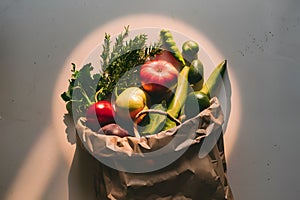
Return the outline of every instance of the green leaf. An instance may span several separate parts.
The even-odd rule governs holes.
[[[72,104],[72,110],[76,116],[83,116],[84,113],[89,105],[94,102],[105,99],[110,96],[119,80],[125,73],[142,64],[151,56],[155,55],[157,51],[161,49],[161,43],[156,43],[151,46],[146,46],[147,34],[139,34],[132,38],[127,40],[129,33],[129,26],[126,26],[124,31],[117,36],[115,42],[111,45],[112,41],[110,35],[106,33],[102,47],[103,49],[99,56],[100,58],[101,69],[99,72],[92,74],[94,69],[91,63],[86,64],[80,70],[76,69],[76,64],[72,63],[71,70],[72,74],[69,80],[68,90],[61,94],[61,98],[68,104],[69,112]],[[127,77],[124,75],[124,81],[117,87],[121,90],[129,86],[133,86],[139,83],[138,71],[131,70]]]
[[[61,98],[66,102],[67,102],[71,100],[71,96],[70,98],[69,94],[66,93],[68,92],[65,92],[61,94]]]
[[[151,112],[147,115],[149,116],[148,120],[149,120],[147,124],[141,128],[142,129],[138,131],[142,134],[140,135],[148,135],[155,134],[162,130],[164,126],[165,122],[167,118],[167,115],[153,112],[153,113]],[[166,112],[167,108],[166,101],[164,101],[160,104],[156,104],[150,109]],[[153,126],[154,123],[157,126]]]
[[[67,91],[61,94],[61,98],[66,102],[67,102],[66,106],[69,113],[74,112],[75,116],[83,116],[88,106],[94,102],[94,96],[96,92],[97,85],[100,75],[101,74],[96,74],[92,75],[93,65],[92,67],[91,63],[84,65],[80,70],[76,70],[76,66],[73,62],[72,65],[71,71],[72,73],[70,81],[69,79],[69,84],[68,89]],[[73,106],[73,110],[71,109]]]

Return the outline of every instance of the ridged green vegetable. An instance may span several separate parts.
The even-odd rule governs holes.
[[[221,86],[222,81],[227,68],[227,60],[224,60],[215,68],[205,83],[200,91],[205,94],[210,98],[212,98],[213,95],[217,93]]]
[[[183,65],[181,66],[185,66],[185,61],[180,51],[176,45],[176,42],[175,42],[171,33],[169,30],[164,30],[164,29],[160,31],[160,36],[162,44],[163,47],[167,50],[172,53],[172,55]]]

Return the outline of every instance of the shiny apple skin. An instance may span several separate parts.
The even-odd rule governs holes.
[[[109,101],[102,100],[92,104],[92,105],[89,106],[86,112],[87,126],[94,130],[96,130],[108,124],[113,123],[114,123],[114,119],[115,113],[114,109],[112,105]]]
[[[167,91],[176,85],[178,76],[178,72],[177,70],[171,63],[164,60],[152,60],[142,65],[140,71],[140,77],[142,85],[145,91],[146,91],[150,93],[162,93]]]

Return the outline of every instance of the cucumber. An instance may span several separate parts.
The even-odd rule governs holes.
[[[200,91],[194,91],[196,92],[191,92],[187,97],[186,102],[184,108],[184,112],[186,119],[189,119],[196,116],[197,114],[210,106],[210,100],[208,96]],[[198,105],[198,107],[195,106]]]
[[[203,85],[203,71],[204,71],[202,62],[198,59],[194,59],[196,60],[193,60],[190,66],[190,68],[188,76],[188,80],[190,84],[195,84],[201,81]],[[202,88],[202,85],[201,86]]]

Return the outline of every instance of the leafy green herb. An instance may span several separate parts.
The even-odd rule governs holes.
[[[91,75],[91,71],[94,69],[90,63],[83,66],[80,70],[76,70],[76,66],[73,62],[72,64],[72,68],[71,72],[72,72],[71,78],[69,81],[69,86],[67,91],[61,94],[61,98],[68,103],[67,104],[66,106],[69,113],[72,113],[78,116],[87,109],[88,106],[94,102],[94,98],[93,98],[96,91],[96,86],[100,76],[99,74]],[[74,109],[71,108],[73,107]]]
[[[130,86],[135,86],[139,82],[138,69],[130,70],[146,62],[148,58],[156,54],[161,48],[160,43],[155,43],[147,47],[146,43],[147,39],[147,34],[140,34],[136,36],[128,41],[124,41],[129,34],[129,28],[127,25],[124,32],[118,35],[114,45],[110,52],[110,36],[106,34],[104,43],[103,47],[103,51],[101,55],[102,60],[101,60],[103,72],[101,77],[98,83],[96,98],[98,100],[104,99],[108,97],[112,92],[116,85],[122,76],[122,81],[118,85],[118,93],[126,88]]]
[[[84,65],[80,70],[76,70],[76,66],[73,62],[71,71],[72,73],[71,78],[69,81],[69,86],[67,91],[61,94],[61,98],[66,102],[66,106],[69,113],[76,112],[72,114],[79,117],[84,114],[88,106],[95,102],[109,97],[118,83],[118,90],[122,90],[130,86],[136,85],[139,81],[138,70],[133,68],[145,63],[149,58],[161,51],[161,45],[159,42],[148,46],[146,45],[147,35],[143,34],[136,35],[133,39],[126,40],[129,34],[129,26],[127,26],[124,31],[117,36],[114,45],[111,47],[111,37],[109,34],[105,33],[104,41],[102,46],[103,48],[100,55],[101,71],[95,74],[92,74],[93,68],[91,63]],[[118,82],[122,77],[122,81]]]
[[[102,60],[100,60],[102,67],[103,68],[105,69],[107,67],[109,60],[110,46],[111,42],[110,39],[110,35],[106,33],[105,34],[104,42],[102,46],[103,48],[103,52],[102,50],[101,56]]]

